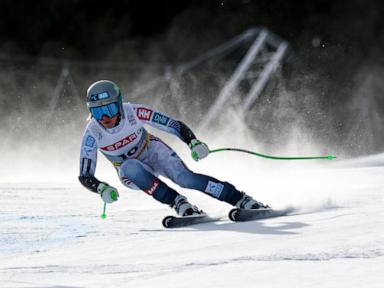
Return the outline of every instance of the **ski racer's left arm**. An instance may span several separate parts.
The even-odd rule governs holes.
[[[158,111],[143,105],[135,104],[131,104],[139,120],[146,124],[158,129],[169,133],[175,135],[189,146],[192,152],[192,156],[195,161],[200,160],[208,156],[209,150],[208,146],[204,143],[198,140],[195,135],[192,131],[186,124],[181,121],[173,119],[165,113]]]

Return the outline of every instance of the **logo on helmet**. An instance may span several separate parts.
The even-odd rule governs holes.
[[[90,96],[90,101],[96,101],[106,99],[110,97],[109,93],[107,92],[101,92],[103,93],[93,94]]]

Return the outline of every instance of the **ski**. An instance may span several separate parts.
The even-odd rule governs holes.
[[[256,220],[283,216],[291,214],[294,210],[293,208],[288,208],[280,210],[274,210],[271,208],[249,209],[242,209],[237,208],[230,210],[230,211],[228,215],[229,219],[235,222],[240,222]]]
[[[202,214],[200,215],[194,215],[181,217],[179,216],[166,216],[162,221],[163,226],[166,228],[175,228],[184,227],[192,225],[204,223],[209,222],[213,222],[219,219],[210,217],[206,214]]]

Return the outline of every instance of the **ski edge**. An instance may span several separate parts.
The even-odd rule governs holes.
[[[213,222],[218,220],[221,218],[217,218],[211,217],[205,214],[206,215],[197,215],[185,216],[183,217],[170,215],[163,218],[162,223],[163,227],[169,229],[187,227],[189,226],[196,225],[209,222]]]
[[[292,214],[295,210],[293,207],[283,209],[275,210],[271,208],[255,210],[258,212],[270,212],[268,213],[264,213],[260,215],[254,215],[250,214],[247,216],[243,218],[238,218],[239,214],[242,210],[246,212],[251,212],[252,210],[243,209],[235,208],[230,210],[228,214],[229,219],[234,222],[242,222],[259,220],[278,217],[285,216]]]

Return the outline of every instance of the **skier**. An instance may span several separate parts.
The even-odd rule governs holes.
[[[203,214],[204,212],[189,203],[186,197],[180,194],[158,178],[159,175],[166,177],[182,187],[201,191],[210,196],[239,208],[252,209],[267,208],[269,207],[238,190],[230,183],[221,181],[209,176],[196,173],[189,170],[177,154],[159,138],[152,135],[144,129],[143,125],[146,124],[175,135],[187,144],[191,150],[193,159],[197,161],[208,156],[209,150],[206,144],[198,140],[192,131],[183,122],[175,120],[163,113],[140,104],[123,103],[121,91],[115,83],[107,80],[102,80],[92,84],[87,91],[87,104],[90,114],[90,120],[86,128],[81,146],[79,181],[88,189],[99,194],[105,203],[111,203],[118,200],[119,196],[118,190],[110,185],[95,178],[95,172],[98,150],[110,160],[116,169],[121,182],[127,187],[134,189],[141,189],[155,199],[175,209],[176,213],[180,216]]]

